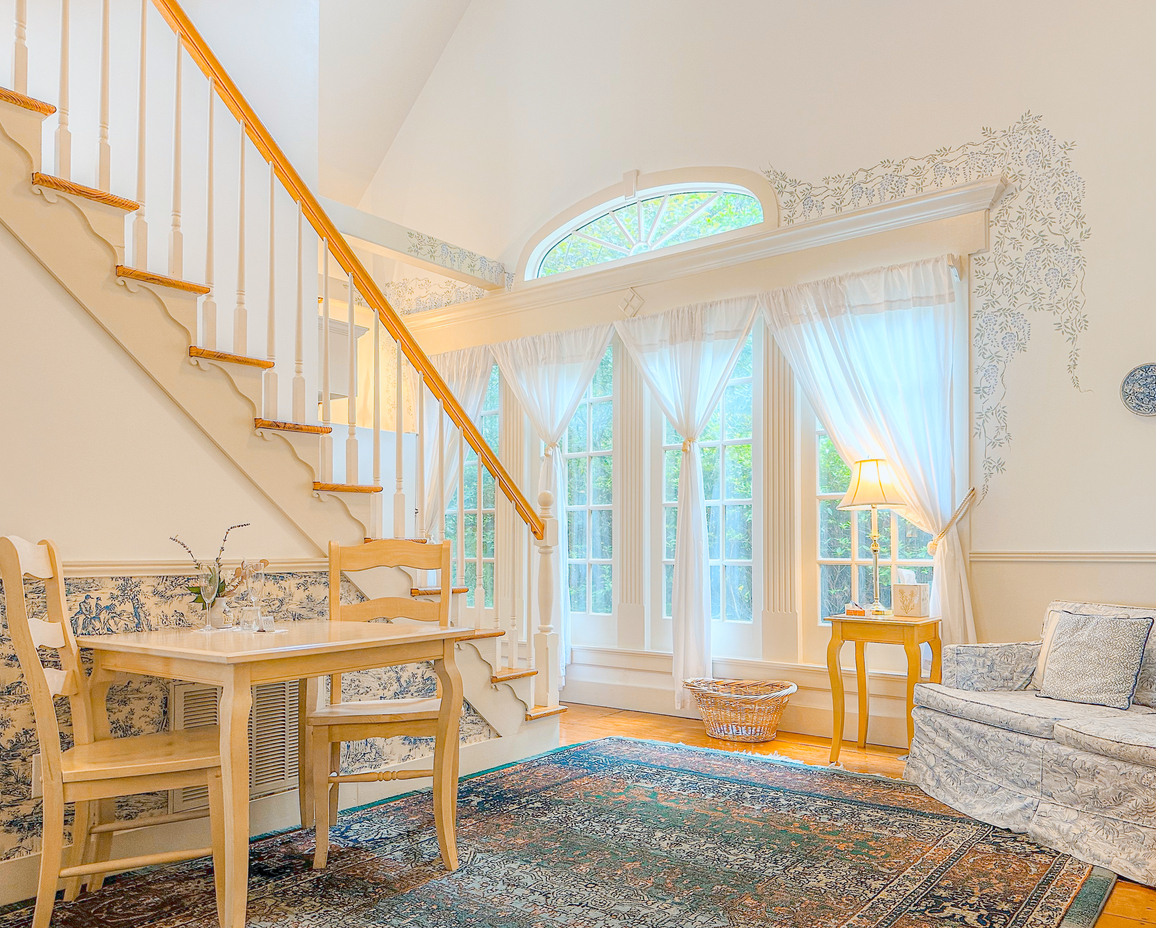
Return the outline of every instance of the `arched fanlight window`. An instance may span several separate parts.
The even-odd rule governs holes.
[[[527,268],[526,279],[540,278],[622,259],[762,223],[764,216],[760,200],[749,191],[735,185],[683,186],[651,189],[629,199],[620,198],[585,214],[547,238],[536,248]]]

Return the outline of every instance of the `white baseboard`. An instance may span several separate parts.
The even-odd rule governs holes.
[[[527,724],[515,735],[462,746],[460,768],[462,776],[510,763],[551,750],[559,744],[558,717],[550,717]],[[134,831],[119,833],[114,837],[112,853],[114,857],[136,856],[167,850],[187,849],[206,846],[210,843],[208,819],[144,827]],[[253,800],[250,804],[250,834],[254,836],[298,827],[300,821],[297,790]],[[40,853],[32,853],[24,856],[0,861],[0,906],[31,899],[35,896],[40,860]],[[340,803],[342,809],[365,805],[414,789],[414,782],[402,780],[343,785]],[[398,765],[395,769],[428,766],[430,760],[427,756]]]
[[[670,656],[648,652],[628,652],[576,647],[561,696],[562,703],[600,706],[696,719],[701,718],[694,707],[675,709]],[[723,677],[790,680],[800,687],[786,707],[780,727],[784,731],[830,738],[833,713],[829,680],[826,668],[755,661],[715,660],[714,673]],[[900,747],[907,747],[905,676],[892,673],[872,673],[868,675],[870,721],[868,735],[869,743]],[[858,733],[857,691],[854,673],[844,673],[846,715],[843,739],[853,741]]]

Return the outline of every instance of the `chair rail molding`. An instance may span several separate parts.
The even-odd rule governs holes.
[[[1139,552],[1135,551],[1112,551],[1108,550],[1094,551],[1004,551],[993,550],[989,551],[972,551],[969,557],[972,563],[1113,563],[1119,564],[1136,563],[1149,563],[1156,564],[1156,551]]]
[[[168,560],[117,560],[113,561],[93,560],[65,561],[63,567],[67,577],[184,576],[193,574],[189,559]],[[310,558],[290,558],[270,559],[268,570],[273,573],[286,573],[327,571],[329,561],[324,557]]]

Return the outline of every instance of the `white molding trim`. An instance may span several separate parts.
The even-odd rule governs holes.
[[[825,665],[715,657],[713,661],[713,672],[720,677],[755,679],[781,679],[788,678],[802,689],[830,691],[829,675]],[[658,673],[670,677],[673,671],[673,658],[671,653],[581,646],[574,646],[572,663],[604,668]],[[882,671],[868,670],[872,694],[906,700],[906,673],[897,671]],[[854,691],[856,673],[844,666],[843,675],[850,685],[850,691]],[[849,649],[842,654],[844,662],[853,658]]]
[[[674,709],[671,654],[606,648],[576,647],[561,697],[563,703],[593,705],[698,719],[696,708]],[[782,730],[829,739],[833,717],[829,677],[826,666],[781,662],[715,658],[712,672],[719,677],[789,680],[799,686],[783,713]],[[870,713],[869,743],[906,747],[906,677],[904,673],[869,671]],[[846,713],[844,739],[854,739],[858,724],[856,672],[843,668]]]
[[[1150,563],[1156,564],[1156,551],[972,551],[969,559],[973,563]]]
[[[726,234],[726,239],[704,244],[700,241],[604,265],[520,283],[512,292],[495,292],[478,301],[427,311],[406,320],[417,337],[469,321],[474,323],[536,308],[651,284],[901,228],[989,209],[1001,196],[1007,184],[1003,177],[993,177],[751,235]]]
[[[187,558],[169,560],[67,561],[63,563],[65,577],[150,576],[192,575],[191,561]],[[272,572],[328,571],[328,559],[323,557],[310,558],[271,558],[268,570]],[[229,563],[240,560],[236,558],[226,558],[224,562]]]

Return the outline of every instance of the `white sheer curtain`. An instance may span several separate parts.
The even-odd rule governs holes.
[[[958,304],[964,298],[949,257],[940,258],[842,276],[768,292],[761,298],[771,330],[817,415],[846,462],[881,457],[891,463],[898,486],[908,504],[905,516],[923,530],[937,535],[948,522],[956,506],[956,462],[969,437],[955,427],[957,390],[967,390],[967,371],[957,369],[960,341],[968,338],[965,316]],[[966,566],[957,530],[952,526],[934,554],[932,610],[942,616],[944,641],[968,643],[976,640]]]
[[[475,422],[479,420],[494,362],[489,346],[480,346],[431,356],[431,361],[469,417]],[[438,538],[444,537],[444,523],[435,526],[434,521],[457,489],[459,430],[446,414],[440,418],[440,427],[444,442],[444,468],[439,486],[438,428],[432,428],[426,431],[427,438],[424,443],[426,499],[424,505],[429,532]],[[437,422],[438,402],[427,389],[423,429],[429,422]]]
[[[684,679],[712,675],[710,582],[707,555],[705,505],[700,450],[696,442],[718,403],[749,332],[757,306],[755,296],[710,303],[690,305],[666,312],[617,322],[615,328],[666,417],[684,440],[678,488],[677,528],[672,601],[673,669],[676,708],[682,708],[685,698]]]
[[[571,652],[570,611],[566,562],[568,547],[565,504],[566,480],[565,462],[559,451],[559,443],[602,359],[613,333],[612,325],[602,325],[582,329],[522,338],[492,346],[501,374],[521,405],[545,448],[541,464],[539,490],[553,492],[559,525],[559,567],[555,575],[555,601],[559,603],[561,617],[557,629],[560,645],[560,678],[563,683]]]

